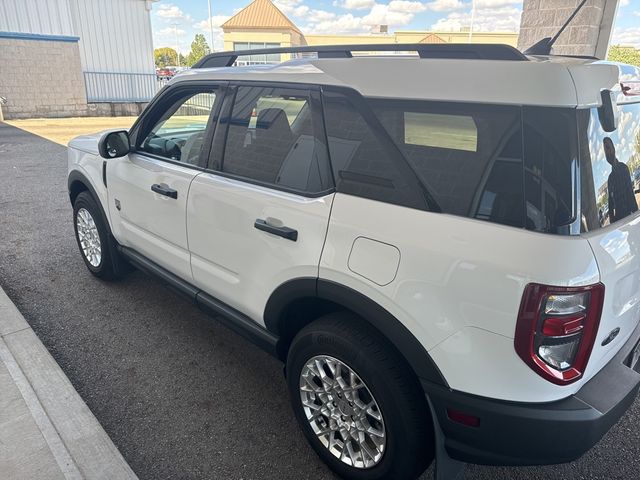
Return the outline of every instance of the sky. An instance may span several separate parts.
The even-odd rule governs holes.
[[[458,31],[460,27],[469,26],[471,15],[471,0],[430,0],[424,2],[409,0],[274,0],[275,4],[306,34],[314,33],[333,34],[368,34],[374,25],[388,24],[390,31],[403,30],[449,30]],[[207,0],[162,0],[152,4],[152,25],[155,48],[167,46],[175,48],[177,42],[180,52],[186,54],[190,51],[190,44],[196,33],[204,33],[210,44]],[[476,0],[476,10],[474,24],[474,31],[518,31],[523,0]],[[640,0],[620,0],[612,42],[616,44],[632,45],[640,49]],[[248,4],[252,0],[211,0],[212,18],[214,29],[214,49],[219,50],[223,48],[221,24]]]

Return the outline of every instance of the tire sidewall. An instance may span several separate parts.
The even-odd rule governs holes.
[[[105,273],[110,262],[108,233],[105,226],[99,209],[91,196],[82,192],[77,196],[73,209],[73,224],[76,241],[83,260],[88,269],[94,274],[99,276]],[[85,256],[78,234],[77,223],[77,217],[80,209],[84,209],[88,211],[92,218],[96,226],[100,240],[101,246],[101,259],[100,263],[97,267],[92,265]]]
[[[329,466],[343,477],[366,480],[391,477],[397,450],[402,442],[402,433],[407,419],[403,419],[402,410],[391,391],[389,382],[383,369],[378,369],[377,359],[367,358],[357,345],[330,332],[310,331],[304,333],[294,341],[287,363],[287,380],[294,413],[306,437],[314,449]],[[358,374],[370,390],[378,405],[382,414],[385,426],[386,440],[385,452],[379,464],[372,468],[360,469],[345,464],[336,457],[322,444],[313,431],[304,412],[299,390],[300,373],[308,360],[317,355],[328,355],[341,361]]]

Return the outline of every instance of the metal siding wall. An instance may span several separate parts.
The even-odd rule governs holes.
[[[146,0],[70,0],[77,34],[80,38],[79,46],[84,70],[92,72],[154,73],[153,46],[150,22],[150,13],[146,9]]]
[[[60,35],[73,36],[78,34],[74,31],[71,15],[69,0],[0,0],[0,31],[52,35]]]

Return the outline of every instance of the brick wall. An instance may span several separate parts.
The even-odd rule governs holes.
[[[558,39],[554,46],[554,54],[597,56],[600,59],[605,57],[610,37],[617,4],[617,0],[589,0]],[[554,36],[559,29],[572,13],[581,0],[524,0],[520,31],[518,42],[518,48],[524,50],[543,38]]]
[[[5,118],[62,117],[87,115],[87,104],[78,46],[76,42],[31,40],[0,38],[0,96],[6,97],[8,103],[2,107]]]

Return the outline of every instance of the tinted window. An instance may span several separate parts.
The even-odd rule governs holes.
[[[151,129],[139,146],[138,150],[173,160],[199,166],[201,150],[205,139],[205,131],[215,102],[216,94],[212,92],[195,93],[191,91],[179,96],[161,116]],[[158,108],[165,108],[161,104]]]
[[[577,173],[576,128],[575,111],[568,109],[537,107],[523,107],[525,159],[525,169],[524,174],[526,201],[527,228],[534,230],[555,233],[569,233],[569,226],[575,219],[575,204],[576,193],[574,189]]]
[[[445,213],[467,216],[515,226],[523,227],[522,139],[520,109],[515,107],[488,107],[450,104],[446,105],[430,102],[405,102],[371,101],[374,110],[384,126],[428,190]]]
[[[582,197],[582,225],[584,231],[591,231],[623,219],[637,212],[640,193],[640,103],[620,106],[618,129],[610,133],[604,132],[600,124],[597,109],[583,110],[578,111],[579,126]]]
[[[321,123],[319,111],[309,92],[303,90],[285,89],[265,87],[238,87],[230,117],[224,152],[222,167],[223,172],[258,182],[303,192],[315,193],[327,190],[331,185],[324,143],[320,142]]]
[[[331,158],[339,191],[396,204],[420,208],[419,191],[412,181],[412,177],[422,186],[426,197],[432,199],[437,211],[543,232],[566,234],[573,233],[577,224],[575,207],[577,168],[576,123],[574,110],[547,108],[432,102],[369,99],[359,103],[355,95],[348,98],[333,94],[325,96],[325,113]],[[388,148],[389,141],[394,148]]]
[[[414,175],[375,118],[364,119],[363,113],[373,116],[364,102],[356,106],[351,99],[338,93],[328,92],[323,95],[325,119],[331,162],[338,191],[375,200],[416,208],[426,208],[424,195],[418,186]]]

